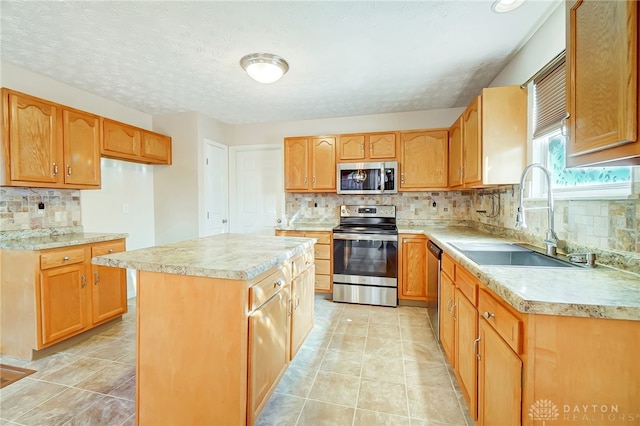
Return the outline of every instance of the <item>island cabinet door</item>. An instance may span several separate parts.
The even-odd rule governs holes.
[[[249,318],[249,354],[248,407],[248,424],[252,425],[258,417],[286,369],[289,359],[289,346],[290,296],[289,287],[285,287],[252,313]]]
[[[313,266],[308,268],[292,281],[292,302],[293,306],[291,326],[291,359],[293,359],[313,327],[314,297],[314,272],[315,268]]]

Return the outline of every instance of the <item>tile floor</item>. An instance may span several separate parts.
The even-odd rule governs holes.
[[[445,363],[441,348],[436,340],[425,308],[409,307],[388,308],[333,303],[319,294],[316,299],[314,328],[283,378],[256,424],[259,425],[473,425],[450,368]],[[135,425],[135,305],[133,299],[122,322],[78,344],[33,362],[27,362],[0,355],[0,363],[33,369],[38,372],[0,390],[0,425]]]

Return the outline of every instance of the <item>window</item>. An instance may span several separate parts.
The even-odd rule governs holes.
[[[544,164],[550,172],[555,199],[602,199],[625,198],[631,194],[632,175],[630,167],[565,168],[566,160],[565,138],[560,131],[566,114],[565,93],[565,65],[564,54],[561,54],[542,69],[533,81],[533,121],[532,162]],[[530,197],[546,197],[545,189],[546,185],[544,174],[534,169]]]
[[[632,173],[630,167],[597,167],[565,168],[566,160],[565,138],[558,128],[533,140],[533,162],[545,165],[550,172],[552,180],[551,185],[556,199],[575,199],[582,198],[601,199],[624,198],[631,194]],[[532,189],[531,196],[536,197],[546,197],[545,189],[546,185],[544,176],[541,172],[538,177],[532,182]]]

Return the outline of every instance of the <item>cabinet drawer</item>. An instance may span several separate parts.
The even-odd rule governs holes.
[[[91,247],[91,257],[99,256],[108,254],[112,253],[116,253],[125,251],[125,244],[124,240],[116,240],[116,241],[105,243],[101,243]]]
[[[478,280],[465,269],[461,267],[456,267],[456,278],[455,282],[460,291],[471,301],[474,306],[477,306]]]
[[[478,312],[481,317],[481,321],[486,320],[516,353],[521,353],[521,347],[522,321],[509,310],[503,303],[499,301],[484,289],[480,289],[478,304]]]
[[[315,244],[314,249],[315,260],[316,259],[324,259],[329,260],[331,254],[330,249],[330,245],[326,244]]]
[[[316,238],[317,240],[317,244],[330,244],[331,242],[331,233],[329,232],[305,232],[304,235],[307,238]]]
[[[316,274],[315,277],[315,284],[314,286],[316,290],[325,291],[330,291],[331,289],[331,283],[330,276],[328,275],[320,274]]]
[[[320,259],[315,261],[316,269],[317,274],[329,275],[331,270],[330,265],[330,261],[328,260],[324,260]]]
[[[71,264],[80,263],[85,261],[85,248],[75,248],[73,249],[66,249],[43,253],[40,256],[40,267],[42,270]]]
[[[257,283],[250,288],[250,299],[251,311],[257,309],[279,291],[288,285],[289,278],[285,267],[281,266],[279,269]]]
[[[445,253],[443,253],[441,261],[441,270],[447,274],[451,280],[455,281],[456,278],[455,273],[455,262],[450,256]]]
[[[296,277],[313,263],[313,251],[311,248],[298,255],[292,259],[292,278]]]

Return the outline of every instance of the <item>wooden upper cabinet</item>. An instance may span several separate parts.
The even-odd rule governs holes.
[[[339,138],[338,157],[338,161],[345,162],[353,162],[375,160],[396,160],[397,156],[396,152],[397,136],[397,132],[389,132],[385,133],[374,133],[341,135]]]
[[[399,165],[401,173],[400,191],[419,191],[435,189],[443,189],[447,187],[448,150],[448,130],[432,130],[400,133],[400,154]]]
[[[365,134],[359,134],[357,135],[341,135],[339,138],[339,161],[348,161],[363,160],[366,158],[365,153]]]
[[[309,180],[308,176],[309,170],[309,138],[286,138],[284,141],[284,159],[285,181],[285,191],[304,191],[308,189]]]
[[[336,137],[331,136],[321,137],[301,137],[285,138],[284,147],[285,190],[289,192],[331,192],[336,190]]]
[[[170,137],[138,128],[130,125],[105,118],[102,118],[102,130],[103,128],[101,155],[105,157],[148,164],[171,164],[172,158],[171,150],[172,148]]]
[[[567,51],[566,55],[567,73],[567,107],[569,115],[568,120],[567,166],[606,165],[640,165],[640,139],[638,135],[638,124],[640,120],[639,97],[639,30],[638,2],[633,0],[609,2],[588,0],[567,3]]]
[[[15,186],[37,186],[41,184],[45,186],[57,186],[59,175],[63,172],[60,157],[60,143],[59,114],[60,110],[56,105],[37,98],[3,89],[3,126],[5,173],[3,184]]]
[[[64,179],[65,183],[74,185],[100,187],[101,179],[100,156],[100,130],[99,117],[88,113],[64,108],[63,115]]]
[[[10,186],[23,186],[53,188],[100,189],[101,178],[100,171],[100,124],[97,116],[6,89],[2,89],[3,119],[3,137],[6,141],[2,155],[5,166],[5,173],[0,184]]]
[[[481,96],[474,99],[467,107],[462,116],[462,131],[464,144],[463,167],[462,169],[464,178],[463,179],[464,184],[470,184],[481,183],[482,179],[482,154],[481,125],[480,119],[481,113]]]
[[[369,158],[373,160],[384,160],[382,159],[396,160],[397,156],[396,150],[397,140],[397,133],[377,133],[368,135],[368,146]]]
[[[311,171],[312,169],[311,189],[315,191],[336,191],[336,137],[322,137],[320,138],[313,138],[311,141]]]
[[[481,94],[470,103],[462,116],[462,133],[463,166],[462,171],[464,187],[485,187],[506,184],[515,184],[519,182],[520,176],[526,165],[527,137],[527,90],[516,86],[484,88]]]
[[[449,129],[449,155],[448,184],[449,188],[457,188],[463,185],[462,165],[463,159],[462,132],[462,116],[460,116]]]
[[[107,157],[134,158],[140,155],[140,150],[141,130],[123,123],[103,118],[102,154]]]
[[[172,160],[172,150],[171,139],[169,136],[147,131],[142,131],[141,152],[141,156],[151,162],[163,164],[171,164]]]

